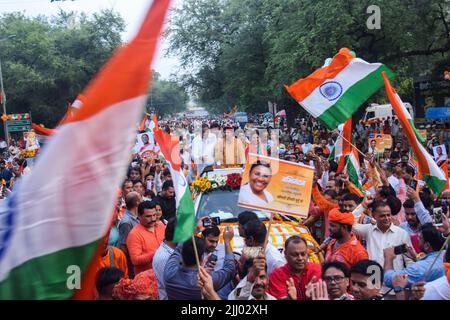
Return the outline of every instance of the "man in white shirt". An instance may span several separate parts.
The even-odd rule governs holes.
[[[368,224],[361,224],[357,223],[359,216],[355,211],[353,213],[355,217],[355,223],[353,226],[353,231],[361,238],[366,241],[366,248],[370,259],[376,261],[382,266],[384,265],[384,249],[391,247],[399,246],[405,244],[410,247],[412,247],[411,239],[406,231],[392,224],[392,218],[390,206],[385,202],[377,201],[371,204],[372,214],[373,217],[376,221],[376,225]],[[401,270],[414,263],[414,261],[405,254],[401,254],[396,256],[393,262],[393,266],[394,270]]]
[[[311,150],[313,145],[307,140],[305,141],[307,142],[305,142],[301,145],[302,149],[302,151],[305,155]]]
[[[368,224],[361,224],[357,223],[359,217],[354,211],[355,220],[356,222],[353,226],[353,231],[359,236],[367,242],[367,250],[369,255],[369,259],[376,261],[382,265],[384,265],[384,250],[385,248],[398,246],[403,244],[412,247],[412,244],[408,233],[404,230],[392,224],[392,220],[391,210],[389,206],[386,202],[378,201],[371,204],[372,211],[372,215],[376,222],[376,225]],[[405,255],[398,255],[394,261],[394,270],[400,270],[415,262]]]
[[[214,147],[216,143],[216,136],[209,133],[209,126],[203,123],[201,135],[197,135],[193,140],[192,145],[192,158],[197,168],[197,175],[200,175],[204,168],[214,164]]]

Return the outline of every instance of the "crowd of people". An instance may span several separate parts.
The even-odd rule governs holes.
[[[213,223],[206,227],[204,221],[212,219],[205,217],[198,220],[193,239],[180,244],[173,241],[177,221],[175,191],[170,171],[163,159],[140,157],[141,148],[135,148],[126,177],[118,194],[111,228],[105,239],[96,281],[97,299],[224,300],[307,300],[450,299],[450,250],[445,242],[450,233],[449,215],[450,203],[450,190],[445,190],[439,195],[434,194],[424,183],[412,184],[417,178],[418,171],[411,159],[407,141],[396,118],[368,125],[358,121],[353,132],[356,146],[366,155],[361,161],[360,179],[364,185],[370,180],[379,182],[363,194],[356,188],[345,171],[339,172],[337,162],[330,157],[340,132],[330,131],[311,117],[297,119],[293,129],[264,127],[252,122],[243,127],[231,120],[187,119],[170,119],[160,122],[161,129],[179,138],[182,167],[189,183],[195,180],[206,167],[214,165],[245,165],[249,152],[314,166],[315,171],[309,215],[302,223],[312,230],[321,229],[314,234],[321,247],[314,250],[323,256],[323,263],[314,263],[308,260],[308,242],[298,234],[286,238],[283,253],[267,242],[267,227],[252,210],[238,213],[239,235],[235,235],[231,227],[221,228]],[[24,162],[13,145],[1,161],[1,174],[9,190],[24,171]],[[392,136],[393,146],[378,154],[372,149],[367,139],[378,132]],[[241,253],[233,252],[233,238],[238,236],[244,239],[245,247]],[[439,225],[433,213],[435,208],[441,208],[445,217]],[[442,143],[430,134],[428,149]]]

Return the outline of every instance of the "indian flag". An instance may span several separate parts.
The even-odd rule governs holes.
[[[190,238],[193,235],[196,223],[194,206],[191,193],[186,178],[183,173],[181,165],[182,162],[180,152],[179,140],[177,137],[173,137],[159,128],[156,120],[155,122],[154,135],[156,141],[160,147],[160,151],[169,165],[170,170],[174,186],[176,198],[177,216],[177,221],[174,236],[174,242],[183,242]]]
[[[360,196],[362,197],[365,193],[362,183],[359,176],[360,170],[360,166],[359,157],[356,148],[353,147],[350,154],[346,157],[346,166],[345,168],[347,172],[349,177],[349,181],[355,185],[361,192]]]
[[[0,299],[42,299],[93,298],[96,272],[101,251],[99,244],[108,231],[116,198],[116,191],[126,173],[129,155],[135,136],[135,124],[140,118],[144,108],[150,79],[151,64],[170,0],[154,0],[136,37],[127,45],[118,50],[85,90],[85,102],[69,121],[61,125],[38,159],[31,173],[23,177],[12,194],[0,208]]]
[[[329,65],[318,69],[306,78],[299,80],[290,86],[285,86],[287,90],[294,99],[313,116],[317,118],[331,130],[335,128],[340,124],[345,122],[363,103],[383,85],[383,80],[380,72],[385,71],[390,79],[396,75],[382,63],[369,63],[359,58],[354,57],[347,48],[342,48],[334,57]]]
[[[419,138],[420,135],[411,125],[412,118],[395,90],[391,85],[386,74],[383,71],[383,77],[387,94],[390,102],[401,124],[410,145],[413,151],[416,156],[419,169],[427,186],[438,195],[442,192],[446,183],[446,178],[444,173],[435,162],[433,158],[422,145]]]
[[[352,116],[346,122],[338,126],[339,131],[339,135],[336,140],[334,147],[331,153],[329,159],[338,162],[338,166],[337,173],[340,173],[344,169],[346,156],[350,154],[351,148],[350,142],[352,137]]]

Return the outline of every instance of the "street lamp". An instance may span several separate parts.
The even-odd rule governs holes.
[[[1,63],[1,56],[0,59],[0,92],[2,103],[3,110],[3,114],[6,115],[6,96],[4,90],[3,79]],[[7,124],[5,120],[4,123],[3,121],[4,127],[5,138],[8,148],[9,146],[9,134],[7,128]],[[6,41],[15,37],[17,35],[10,35],[7,37],[2,38],[1,37],[0,42]]]

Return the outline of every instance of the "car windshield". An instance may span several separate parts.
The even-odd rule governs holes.
[[[197,219],[205,216],[220,217],[221,221],[237,221],[237,217],[241,212],[249,209],[243,207],[237,206],[239,193],[239,188],[232,191],[222,190],[217,190],[206,194],[202,194],[197,211]],[[264,219],[268,219],[270,213],[266,212],[262,212],[258,210],[251,210],[257,214],[259,218]]]
[[[371,119],[375,117],[375,112],[373,111],[369,111],[371,112],[367,112],[366,116],[366,120]]]

